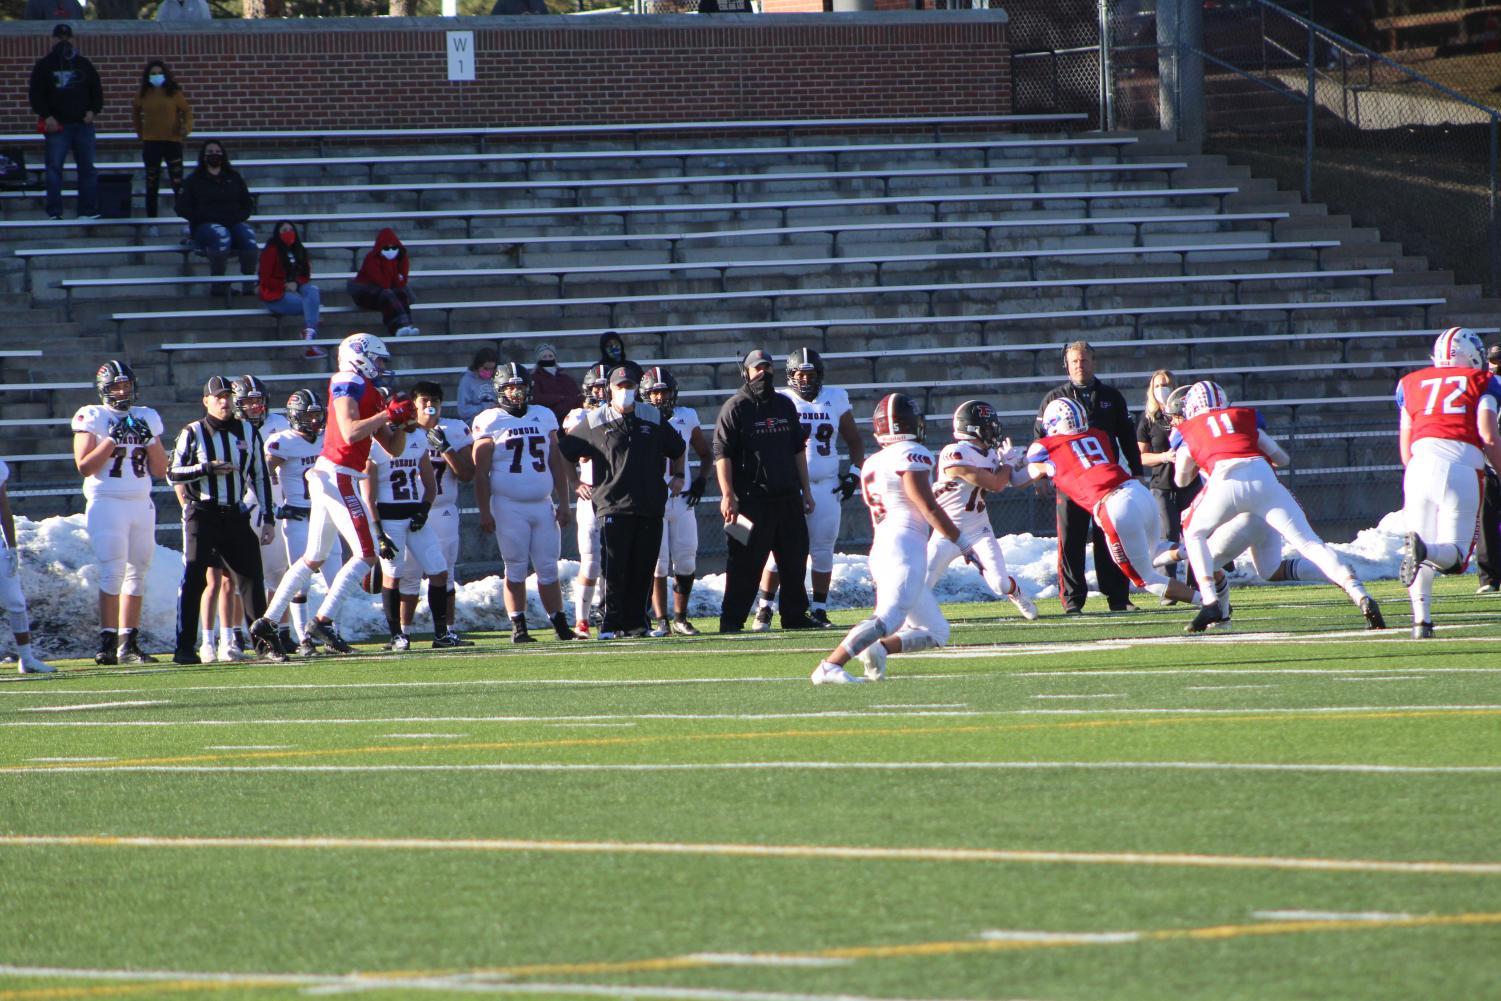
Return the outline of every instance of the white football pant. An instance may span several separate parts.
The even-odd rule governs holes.
[[[683,497],[679,495],[668,499],[665,511],[662,539],[655,571],[655,577],[664,578],[670,574],[678,576],[692,576],[696,571],[696,556],[699,539],[695,510],[687,505]]]
[[[599,529],[592,501],[579,500],[575,510],[577,547],[580,555],[580,577],[598,581],[601,575],[601,550]]]
[[[1403,481],[1404,502],[1403,515],[1406,530],[1417,535],[1426,546],[1430,563],[1421,564],[1409,589],[1415,622],[1431,622],[1430,611],[1432,584],[1436,566],[1461,572],[1468,567],[1479,534],[1483,471],[1421,453],[1413,455],[1406,468]]]
[[[1135,480],[1128,480],[1099,501],[1092,512],[1093,518],[1105,537],[1111,557],[1131,583],[1159,597],[1165,594],[1169,581],[1152,563],[1160,537],[1160,519],[1156,505],[1148,490]]]
[[[444,573],[447,567],[436,535],[427,524],[421,531],[411,532],[408,518],[382,522],[382,528],[397,550],[397,558],[390,560],[381,557],[380,564],[386,587],[399,587],[403,594],[416,595],[420,581],[424,578]]]
[[[902,642],[903,652],[943,646],[949,639],[949,627],[927,582],[927,546],[925,537],[910,531],[883,533],[877,528],[870,552],[869,563],[876,590],[875,616],[885,628],[886,636],[894,633]]]
[[[980,562],[979,570],[987,586],[998,596],[1004,596],[1010,593],[1011,583],[1002,549],[992,531],[979,538],[973,547],[974,553]],[[935,532],[929,540],[927,547],[927,575],[926,586],[931,590],[935,589],[948,568],[962,553],[958,545]]]
[[[149,498],[120,498],[100,496],[88,502],[86,514],[86,525],[93,554],[98,567],[98,589],[105,595],[144,595],[146,574],[152,562],[155,546],[155,507]]]
[[[561,550],[561,538],[554,505],[550,498],[534,501],[514,501],[492,494],[491,509],[496,526],[495,534],[504,565],[506,580],[511,583],[523,583],[527,580],[529,564],[535,571],[539,586],[558,582],[558,562]]]

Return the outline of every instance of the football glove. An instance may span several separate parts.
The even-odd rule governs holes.
[[[409,522],[410,531],[415,533],[422,530],[428,520],[430,512],[430,504],[423,504],[419,509],[417,513],[412,516]]]
[[[693,481],[682,495],[686,505],[690,508],[694,507],[702,498],[706,483],[705,478],[701,476]]]
[[[111,423],[105,435],[118,443],[126,437],[128,425],[129,417],[128,415],[112,422]]]
[[[147,444],[155,438],[155,434],[145,421],[132,415],[127,415],[125,419],[129,427],[129,432],[137,437],[140,444]]]
[[[390,561],[395,560],[398,554],[397,549],[393,541],[382,531],[377,535],[377,541],[378,551],[380,558]]]
[[[1025,450],[1019,446],[1013,446],[1010,438],[1006,438],[1001,441],[998,451],[1000,459],[1003,464],[1013,470],[1021,469],[1026,465]]]
[[[444,428],[440,425],[435,425],[427,430],[426,435],[430,447],[442,453],[450,451],[452,447],[447,438]]]
[[[416,411],[414,402],[403,393],[398,392],[392,394],[386,405],[385,410],[388,423],[400,427],[405,427],[415,421]]]
[[[850,500],[860,490],[860,478],[858,474],[853,472],[846,472],[839,477],[838,483],[835,487],[833,492],[839,495],[841,502]]]

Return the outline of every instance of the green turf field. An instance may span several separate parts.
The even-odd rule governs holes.
[[[837,633],[511,646],[488,636],[473,650],[228,667],[68,670],[54,678],[0,682],[0,998],[295,998],[343,994],[440,999],[486,994],[683,1001],[848,1001],[852,999],[1476,999],[1501,997],[1501,598],[1472,596],[1473,577],[1440,581],[1435,641],[1409,641],[1405,598],[1393,582],[1377,586],[1393,629],[1367,635],[1357,612],[1330,586],[1238,589],[1234,634],[1185,638],[1183,608],[1064,619],[1053,601],[1028,625],[1007,604],[954,606],[951,648],[892,660],[887,683],[813,688],[807,676]]]

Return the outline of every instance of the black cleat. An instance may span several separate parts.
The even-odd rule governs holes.
[[[560,610],[551,617],[551,623],[559,640],[573,640],[578,638],[569,625],[565,613]]]
[[[827,628],[809,615],[805,613],[799,617],[790,619],[786,618],[782,619],[780,624],[782,629],[787,631],[800,630],[817,630]]]
[[[1201,607],[1195,617],[1184,631],[1190,633],[1202,633],[1212,625],[1220,625],[1228,621],[1228,617],[1221,614],[1218,601]]]
[[[1402,558],[1399,570],[1399,579],[1405,588],[1412,584],[1420,567],[1427,557],[1426,546],[1423,541],[1416,533],[1409,532],[1405,534],[1402,550]]]
[[[1373,597],[1366,596],[1360,600],[1359,607],[1365,620],[1367,629],[1374,630],[1381,630],[1386,628],[1386,624],[1378,604]]]
[[[136,665],[157,663],[159,659],[144,653],[133,639],[117,655],[117,659],[120,664]]]
[[[273,663],[287,663],[289,658],[281,649],[279,642],[266,643],[257,641],[255,648],[263,660]]]
[[[512,644],[524,644],[538,642],[535,638],[531,637],[525,626],[513,628],[511,639]]]
[[[355,652],[353,648],[339,636],[331,623],[325,623],[315,617],[309,624],[308,629],[309,638],[318,639],[332,651],[341,654],[351,654]],[[268,621],[264,619],[259,619],[256,624]]]
[[[1434,634],[1434,628],[1432,622],[1415,622],[1412,628],[1412,639],[1424,639],[1433,638]]]
[[[296,652],[299,656],[306,657],[312,657],[318,655],[318,649],[316,644],[309,638],[305,638],[300,641],[296,648]]]
[[[834,624],[829,620],[826,609],[817,609],[810,612],[809,616],[814,622],[818,623],[820,628],[826,629],[834,627]]]
[[[436,649],[441,649],[456,648],[467,644],[454,634],[450,632],[434,637],[431,646]]]
[[[174,652],[172,659],[173,663],[179,665],[200,665],[202,662],[196,651],[192,650],[183,651],[179,650]]]

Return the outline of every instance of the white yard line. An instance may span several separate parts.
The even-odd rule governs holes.
[[[36,775],[74,773],[105,775],[124,773],[194,774],[201,773],[401,773],[408,772],[593,773],[597,772],[648,773],[739,771],[940,771],[1109,770],[1359,774],[1409,776],[1432,775],[1501,775],[1501,765],[1420,766],[1367,763],[1283,763],[1255,762],[1131,761],[910,761],[889,762],[825,761],[755,761],[700,763],[636,763],[632,764],[504,762],[433,764],[310,765],[133,765],[107,768],[50,768],[0,767],[0,774]]]
[[[1092,693],[1090,694],[1035,694],[1029,697],[1033,699],[1083,699],[1106,698],[1124,698],[1128,696],[1124,693]]]
[[[1116,944],[1136,942],[1142,940],[1142,933],[1131,931],[1125,932],[1079,933],[1012,930],[992,930],[980,933],[979,938],[988,941],[1040,942],[1066,944]]]
[[[968,708],[968,703],[937,703],[933,704],[876,704],[871,706],[872,709],[906,709],[910,710],[923,709],[945,709]]]
[[[1270,689],[1280,687],[1274,684],[1248,684],[1246,685],[1193,686],[1186,686],[1185,691],[1216,691],[1239,690]]]
[[[922,861],[1248,869],[1405,874],[1501,875],[1501,862],[1469,862],[1218,855],[1193,853],[1079,852],[931,847],[904,847],[715,843],[404,838],[117,836],[67,835],[0,835],[0,848],[33,846],[119,848],[428,851],[471,853],[530,853],[817,859],[857,861]]]
[[[1350,682],[1361,683],[1384,682],[1419,681],[1428,679],[1413,675],[1402,675],[1400,676],[1359,676],[1337,677],[1331,680],[1338,682]]]
[[[137,707],[167,705],[172,704],[167,700],[138,700],[136,701],[118,701],[95,703],[83,703],[57,706],[23,707],[17,711],[24,712],[54,712],[77,711],[100,709]]]
[[[1413,915],[1406,913],[1374,912],[1344,912],[1301,910],[1265,910],[1251,912],[1254,919],[1270,921],[1371,921],[1376,922],[1411,919]]]
[[[559,723],[556,722],[545,724],[550,727],[561,728],[628,728],[638,726],[636,722],[569,722]]]

